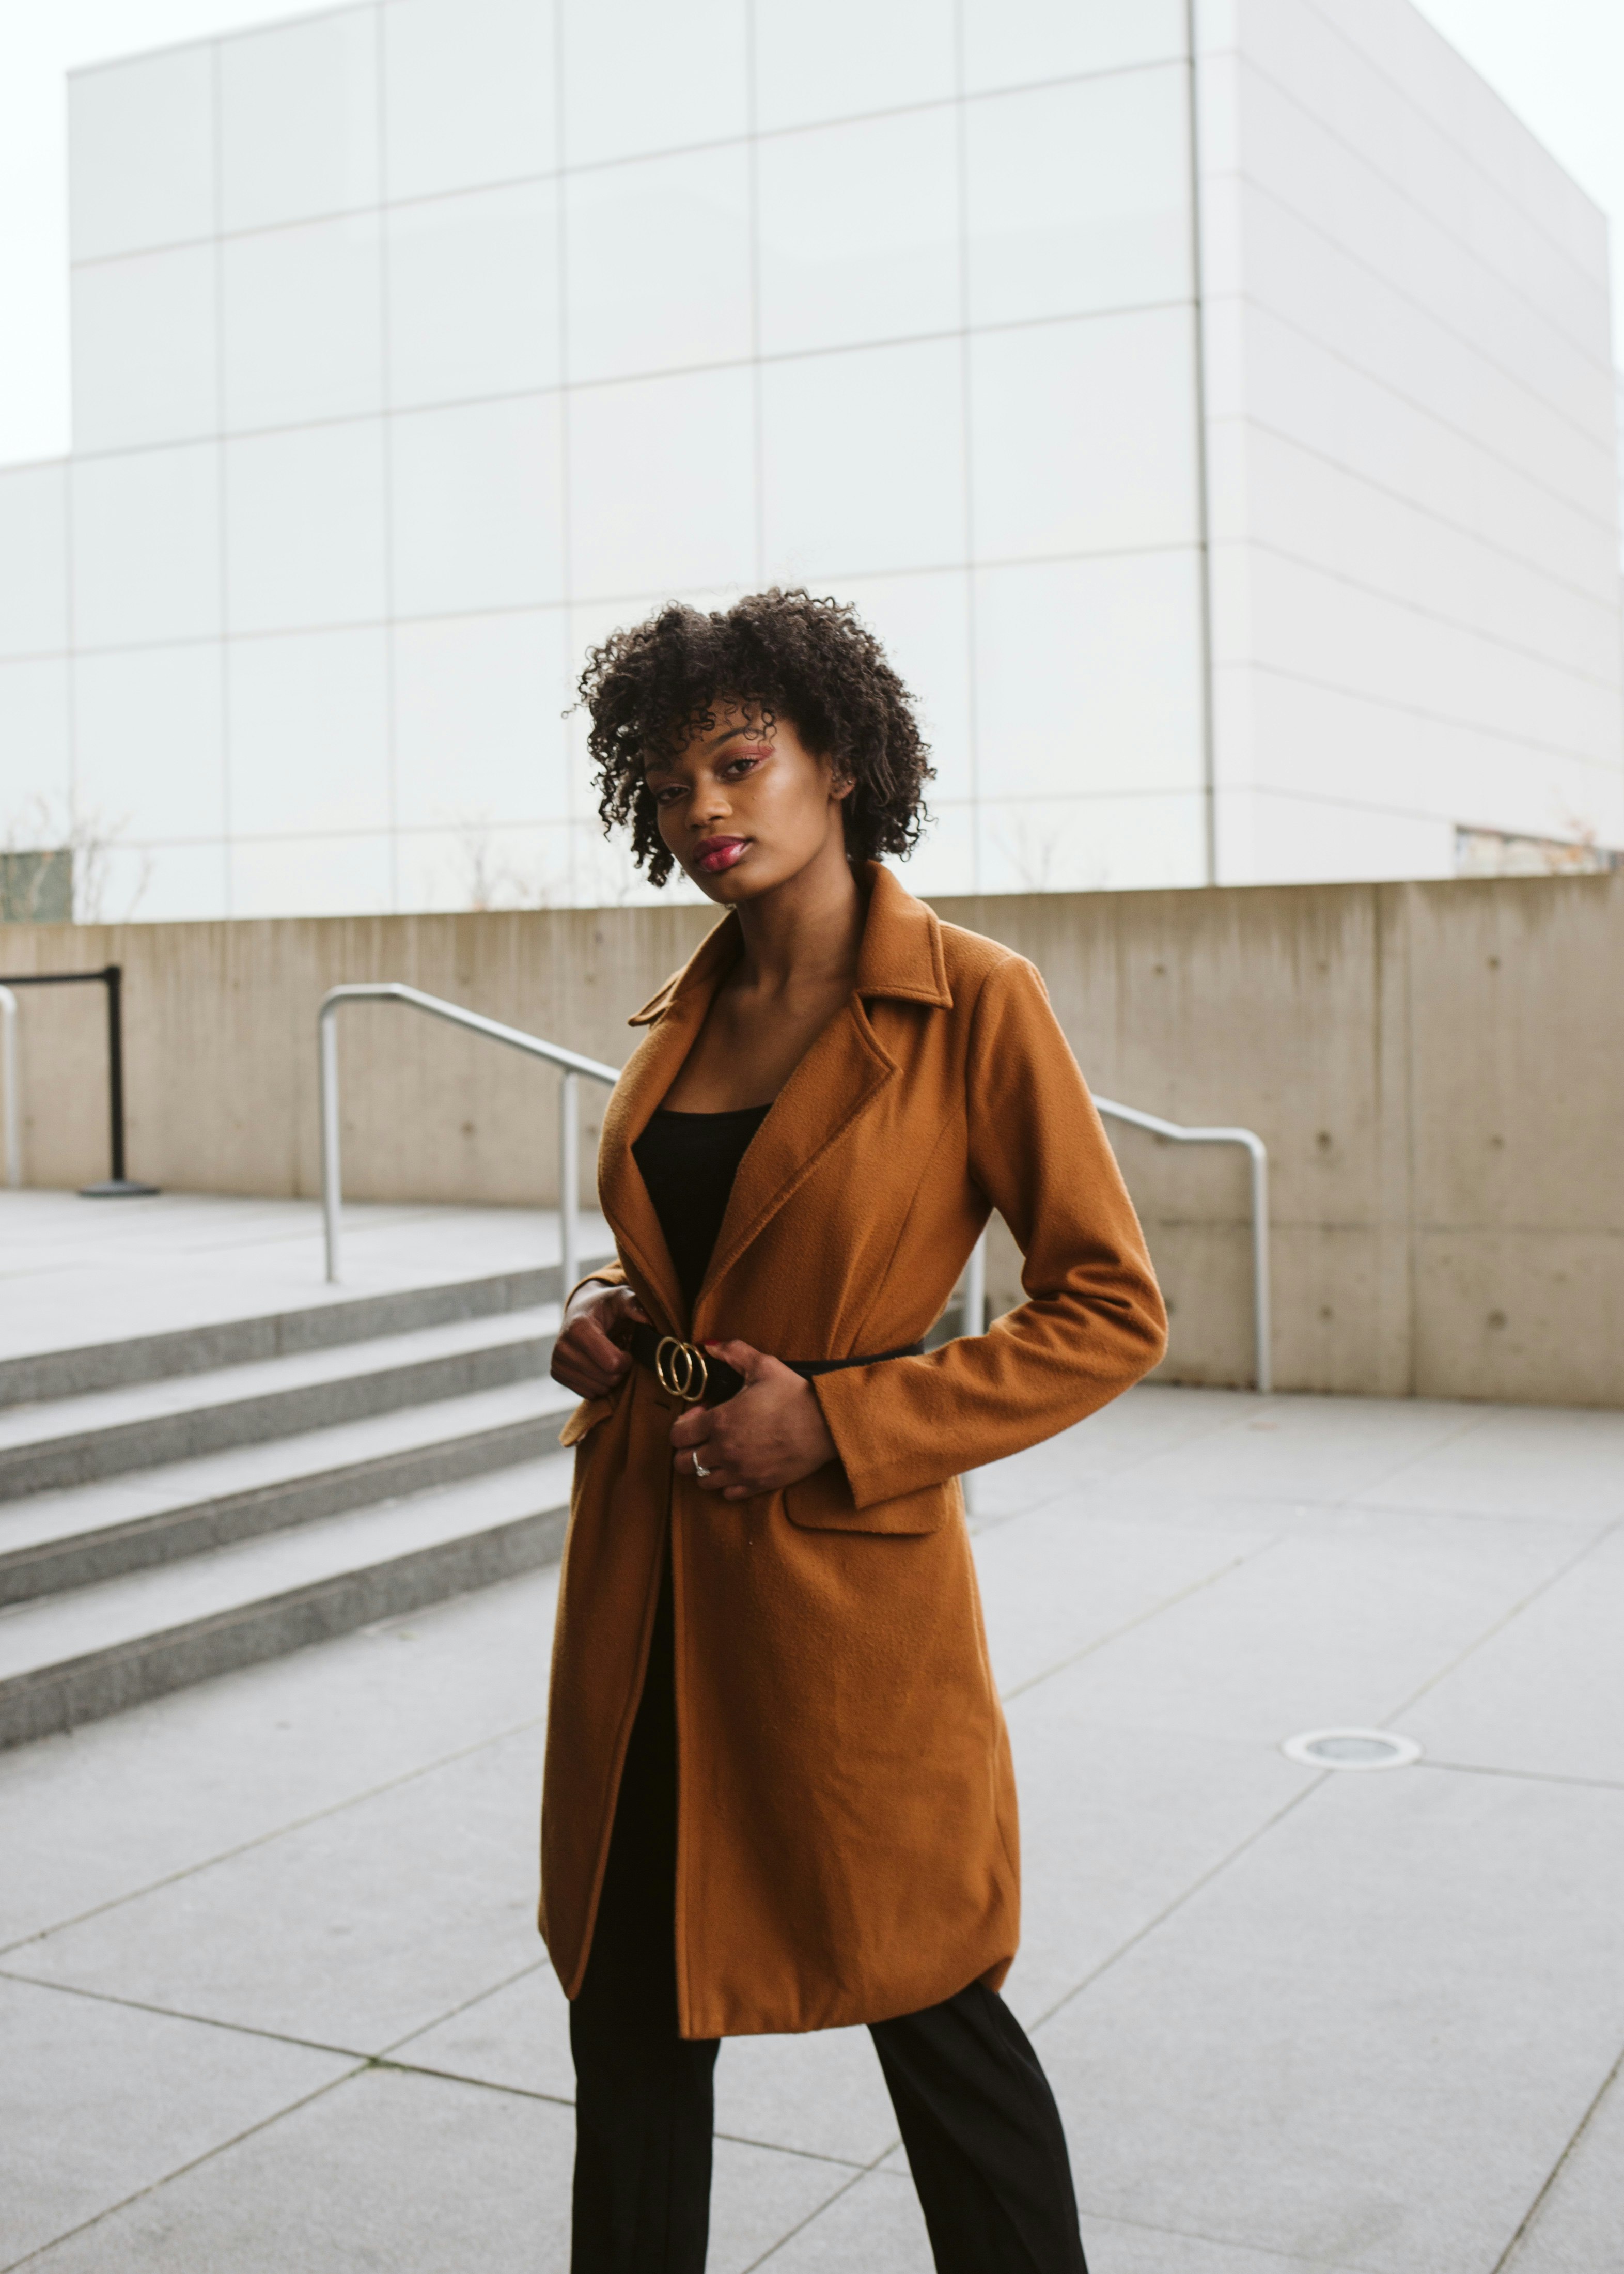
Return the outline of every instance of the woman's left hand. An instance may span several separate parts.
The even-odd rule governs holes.
[[[733,1501],[786,1488],[838,1457],[811,1382],[744,1342],[708,1342],[703,1346],[745,1377],[746,1387],[726,1404],[713,1408],[690,1406],[678,1419],[670,1433],[680,1473],[692,1475],[695,1449],[706,1475],[697,1480],[701,1487]]]

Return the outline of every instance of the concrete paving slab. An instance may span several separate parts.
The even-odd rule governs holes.
[[[1356,1497],[1371,1504],[1395,1508],[1458,1508],[1486,1514],[1617,1518],[1624,1515],[1624,1413],[1538,1407],[1480,1409],[1474,1425],[1423,1450],[1378,1480],[1360,1487]]]
[[[1168,1387],[1145,1382],[1076,1427],[1004,1461],[989,1464],[972,1472],[972,1519],[978,1526],[1036,1508],[1057,1493],[1129,1472],[1146,1459],[1244,1420],[1258,1409],[1259,1402],[1244,1393]]]
[[[1572,2143],[1505,2265],[1505,2274],[1617,2274],[1624,2265],[1624,2076],[1616,2069],[1581,2132]]]
[[[528,1729],[247,1849],[11,1952],[7,1969],[29,1978],[118,1994],[163,2009],[364,2052],[380,2052],[536,1962],[536,1819],[541,1767],[540,1733]]]
[[[555,1569],[523,1577],[294,1656],[221,1677],[204,1690],[162,1698],[110,1721],[0,1755],[0,1819],[5,1826],[6,1868],[0,1875],[0,1948],[89,1914],[407,1779],[521,1727],[534,1727],[539,1750],[558,1575]],[[534,1805],[521,1854],[535,1851]]]
[[[105,2001],[0,1978],[0,2266],[10,2266],[336,2081],[353,2064],[305,2047],[276,2044]],[[103,2254],[83,2262],[105,2270],[121,2262]]]
[[[1134,1483],[1154,1497],[1177,1491],[1208,1501],[1228,1497],[1339,1501],[1370,1490],[1421,1456],[1480,1426],[1491,1409],[1435,1402],[1294,1396],[1237,1400],[1239,1410],[1231,1424],[1153,1453],[1133,1468]]]
[[[573,2105],[575,2082],[568,2030],[568,2004],[538,1942],[538,1962],[524,1973],[393,2045],[390,2061],[536,2095]]]
[[[1249,1556],[1267,1547],[1274,1535],[1263,1525],[1244,1523],[1233,1510],[1198,1529],[1149,1528],[1124,1518],[1082,1513],[1068,1497],[977,1536],[975,1550],[991,1657],[1001,1690],[1006,1698],[1071,1662],[1079,1653],[1232,1572]]]
[[[1302,1792],[1304,1775],[1271,1745],[1097,1723],[1089,1689],[1063,1675],[1017,1700],[1009,1716],[1020,1799],[1023,1888],[1021,1946],[1004,1994],[1028,2028],[1139,1935]]]
[[[764,2260],[777,2267],[776,2248],[786,2236],[798,2230],[851,2183],[850,2168],[806,2155],[792,2154],[718,2137],[714,2147],[710,2246],[706,2274],[747,2274]],[[545,2262],[545,2274],[564,2274],[568,2261]]]
[[[877,2171],[852,2183],[779,2246],[767,2263],[773,2274],[932,2274],[934,2260],[911,2179],[905,2174]]]
[[[1517,1525],[1491,1540],[1439,1540],[1432,1532],[1380,1552],[1370,1538],[1304,1527],[1284,1532],[1273,1545],[1078,1661],[1078,1679],[1098,1721],[1277,1743],[1299,1731],[1337,1726],[1385,1726],[1388,1717],[1559,1570],[1574,1550],[1562,1534]]]
[[[1624,1863],[1624,1796],[1586,1788],[1417,1770],[1332,1778],[1041,2029],[1036,2039],[1067,2118],[1074,2160],[1092,2207],[1118,2219],[1390,2274],[1489,2274],[1583,2114],[1624,2037],[1624,1913],[1615,1898]]]
[[[868,2031],[859,2027],[798,2036],[768,2036],[728,2040],[721,2048],[717,2074],[717,2122],[718,2132],[861,2166],[876,2161],[898,2141],[897,2123]]]
[[[1614,1532],[1600,1540],[1500,1632],[1492,1635],[1404,1714],[1404,1728],[1440,1760],[1525,1773],[1592,1779],[1624,1788],[1624,1532]]]
[[[573,2125],[570,2112],[544,2103],[407,2074],[368,2070],[192,2167],[38,2259],[45,2274],[319,2274],[377,2267],[394,2274],[533,2274],[567,2267]]]
[[[1301,2258],[1101,2218],[1084,2208],[1080,2218],[1090,2274],[1355,2274],[1353,2270],[1327,2257]]]
[[[861,2166],[882,2156],[897,2137],[895,2120],[868,2031],[856,2029],[793,2036],[735,2038],[723,2044],[717,2068],[717,2131],[723,2137]],[[575,2087],[568,2039],[568,2007],[549,1967],[542,1966],[394,2047],[390,2059],[570,2102]]]

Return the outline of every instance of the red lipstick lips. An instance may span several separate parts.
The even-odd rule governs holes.
[[[695,864],[708,873],[719,873],[733,866],[745,849],[748,840],[742,838],[710,838],[701,841],[695,850]]]

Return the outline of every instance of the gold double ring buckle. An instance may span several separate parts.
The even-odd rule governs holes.
[[[668,1336],[662,1337],[656,1350],[655,1372],[661,1387],[669,1394],[689,1403],[702,1401],[708,1385],[708,1367],[703,1352],[693,1344]]]

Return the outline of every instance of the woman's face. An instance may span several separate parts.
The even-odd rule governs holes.
[[[733,906],[784,884],[816,862],[846,860],[841,802],[852,785],[836,779],[829,763],[807,749],[789,721],[781,718],[763,727],[758,713],[718,699],[709,720],[678,755],[647,770],[647,784],[656,803],[660,836],[683,870],[712,900]]]

